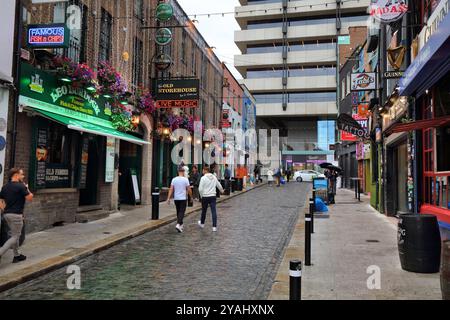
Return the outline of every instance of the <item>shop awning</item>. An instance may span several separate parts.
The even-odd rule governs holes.
[[[66,126],[70,129],[82,132],[90,133],[103,136],[119,139],[133,143],[141,145],[150,143],[146,141],[129,134],[124,133],[113,129],[93,124],[79,120],[74,119],[46,111],[33,109],[33,111],[39,114],[44,117],[62,124]]]
[[[427,128],[432,128],[442,126],[448,124],[446,123],[450,124],[450,116],[449,116],[438,118],[426,120],[420,120],[407,123],[399,123],[395,124],[390,128],[386,131],[388,131],[392,133],[396,133],[410,131],[419,130]]]

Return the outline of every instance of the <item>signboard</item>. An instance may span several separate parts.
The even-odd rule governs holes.
[[[371,90],[375,90],[376,88],[376,74],[372,72],[373,73],[352,73],[351,76],[351,91]]]
[[[388,71],[383,73],[383,78],[386,79],[392,79],[401,78],[403,76],[404,72],[405,71]]]
[[[371,17],[373,17],[383,23],[389,23],[397,20],[403,17],[403,16],[408,10],[408,6],[405,0],[373,0],[369,8],[370,13]]]
[[[357,113],[359,117],[364,118],[368,118],[369,116],[369,104],[367,103],[363,104],[359,104],[358,107],[358,111]]]
[[[339,115],[337,122],[338,129],[342,130],[355,136],[362,139],[370,139],[370,135],[368,134],[367,130],[363,128],[364,127],[360,124],[364,124],[364,121],[367,128],[367,119],[362,119],[357,116],[359,115],[354,115],[353,117],[347,114],[344,113]]]
[[[70,188],[70,170],[68,165],[47,163],[45,171],[45,188]]]
[[[348,141],[353,142],[358,141],[358,138],[352,134],[341,130],[340,133],[341,131],[341,141]]]
[[[114,182],[114,175],[115,171],[114,167],[115,151],[115,139],[110,137],[107,137],[106,142],[106,151],[105,172],[105,181],[106,183],[110,183]]]
[[[230,110],[228,109],[223,109],[222,112],[222,128],[227,128],[231,127],[230,116]]]
[[[33,48],[69,48],[70,31],[64,23],[59,23],[57,24],[49,24],[29,25],[27,35],[27,46]]]
[[[199,103],[199,79],[170,79],[168,80],[158,80],[156,84],[155,96],[156,100],[156,104],[158,108],[183,108],[198,107]]]
[[[431,15],[427,20],[427,24],[422,30],[419,35],[419,45],[418,50],[420,51],[428,41],[432,34],[433,34],[437,31],[439,26],[445,17],[448,13],[450,8],[450,0],[441,0],[437,7],[436,7]]]
[[[338,36],[338,45],[350,45],[350,36],[348,35],[346,36]]]
[[[133,192],[135,203],[140,203],[141,201],[140,197],[139,186],[138,182],[136,169],[130,169],[130,175],[132,180]]]
[[[172,18],[174,11],[172,5],[168,3],[160,3],[156,8],[156,19],[159,21],[164,22],[169,20]]]
[[[89,134],[83,134],[82,141],[80,157],[79,174],[78,188],[81,189],[85,189],[86,187],[87,173],[87,169],[89,157]]]
[[[168,69],[172,64],[172,58],[168,55],[164,53],[159,53],[161,54],[157,54],[153,59],[153,62],[155,66],[159,71],[163,71]]]
[[[323,178],[313,178],[313,189],[320,190],[328,190],[328,180]]]
[[[73,87],[69,84],[62,83],[53,75],[39,69],[37,69],[26,63],[21,63],[21,70],[19,105],[34,107],[36,109],[51,112],[60,115],[109,128],[113,128],[110,120],[111,112],[111,106],[107,100],[101,97],[97,98],[93,97],[88,91],[83,88],[77,88]]]
[[[35,182],[35,186],[37,189],[46,187],[46,163],[48,156],[48,132],[46,128],[39,128],[37,129],[36,152],[36,159]]]
[[[172,40],[172,33],[170,29],[166,28],[161,28],[157,30],[155,38],[155,42],[159,45],[163,46],[169,44]]]

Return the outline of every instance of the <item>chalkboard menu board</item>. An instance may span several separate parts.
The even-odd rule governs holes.
[[[81,149],[80,161],[79,172],[79,182],[78,186],[81,190],[86,188],[87,168],[89,155],[89,135],[85,134],[87,135],[83,135]]]
[[[37,133],[36,154],[36,181],[35,179],[36,188],[46,188],[46,162],[48,154],[48,133],[47,129],[43,128],[39,128]]]

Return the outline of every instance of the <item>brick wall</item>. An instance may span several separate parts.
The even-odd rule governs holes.
[[[351,55],[355,49],[358,45],[363,45],[367,38],[367,27],[350,27],[349,29],[350,41],[350,45],[340,45],[340,55],[339,59],[340,67],[342,67],[347,60]]]

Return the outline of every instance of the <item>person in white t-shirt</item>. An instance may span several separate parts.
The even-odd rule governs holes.
[[[170,200],[173,194],[177,213],[177,223],[176,228],[179,233],[183,232],[183,221],[187,205],[188,195],[192,197],[192,192],[189,181],[185,176],[185,170],[183,166],[178,167],[178,176],[172,179],[171,186],[169,190],[168,196],[167,203],[170,204]]]

